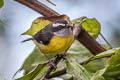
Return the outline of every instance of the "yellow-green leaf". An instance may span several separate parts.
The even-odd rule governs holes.
[[[34,68],[39,64],[45,64],[47,61],[48,63],[48,61],[43,53],[41,53],[37,47],[35,48],[34,48],[33,52],[27,57],[22,66],[20,69],[20,70],[24,70],[24,74],[27,74]],[[50,58],[48,59],[51,59],[55,56],[53,55],[46,55]]]
[[[27,74],[22,77],[21,77],[15,80],[34,80],[34,78],[36,78],[39,75],[39,78],[47,70],[47,66],[45,64],[40,64],[33,70],[30,73]],[[44,68],[45,68],[45,69]],[[44,70],[44,71],[43,70]],[[41,74],[41,75],[40,75]]]
[[[90,80],[90,79],[92,76],[92,74],[86,70],[83,66],[75,62],[67,61],[66,60],[67,69],[67,73],[72,75],[74,78],[74,80]]]
[[[101,27],[100,26],[99,22],[94,18],[90,19],[91,18],[86,18],[86,20],[82,22],[82,25],[89,34],[95,38],[97,38],[97,37],[100,32]]]
[[[82,26],[93,38],[97,38],[98,34],[99,35],[101,28],[100,23],[94,18],[90,18],[82,17],[80,18],[79,18],[75,20],[72,21],[72,24],[82,24]]]
[[[43,18],[38,18],[34,20],[30,29],[23,33],[22,35],[29,35],[33,36],[34,35],[39,31],[52,22],[48,20],[44,20]]]
[[[92,72],[96,72],[98,70],[103,69],[105,64],[106,64],[108,59],[113,55],[117,52],[116,51],[120,49],[120,48],[115,48],[108,50],[97,55],[90,58],[86,61],[85,62],[84,67],[88,70]]]
[[[103,74],[105,69],[103,69],[98,71],[92,76],[91,80],[105,80],[105,78],[101,75]]]
[[[4,4],[4,0],[0,0],[0,8],[2,8]]]
[[[117,72],[119,72],[119,76],[120,74],[120,48],[116,48],[118,49],[116,50],[114,55],[111,57],[106,65],[107,68],[106,71],[108,73],[114,72],[112,73]]]
[[[97,55],[90,58],[86,61],[87,63],[94,60],[103,58],[112,56],[116,51],[120,49],[120,48],[114,48],[109,50],[108,50],[101,53]]]
[[[82,63],[82,62],[87,60],[88,59],[93,56],[89,51],[89,50],[86,49],[79,41],[75,40],[67,52],[67,58],[68,58],[72,61],[74,61],[78,63]]]
[[[96,80],[93,78],[99,77],[110,78],[114,78],[112,79],[118,80],[120,76],[120,48],[116,48],[116,49],[117,50],[113,49],[106,51],[107,52],[105,53],[110,52],[111,55],[111,51],[114,52],[114,54],[109,58],[107,63],[106,63],[104,68],[100,70],[97,71],[92,78],[94,80]],[[114,51],[112,51],[112,50],[113,50]],[[100,78],[100,80],[101,80],[101,79]]]

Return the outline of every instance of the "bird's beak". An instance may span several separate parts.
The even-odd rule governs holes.
[[[21,43],[28,41],[33,40],[33,38],[30,38],[26,39],[20,42],[23,42]]]

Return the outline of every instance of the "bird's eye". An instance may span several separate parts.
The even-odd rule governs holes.
[[[66,24],[66,26],[69,26],[69,24]]]

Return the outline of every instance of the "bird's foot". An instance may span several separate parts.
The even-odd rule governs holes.
[[[55,71],[57,67],[54,63],[53,60],[50,60],[48,66],[53,66],[53,67]]]
[[[55,55],[58,56],[59,58],[66,59],[66,54],[57,54],[59,55]]]

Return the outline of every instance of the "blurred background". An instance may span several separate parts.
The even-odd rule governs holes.
[[[30,28],[32,21],[41,15],[27,7],[16,2],[12,0],[5,0],[5,4],[3,8],[0,9],[0,80],[12,80],[12,77],[17,70],[19,69],[26,58],[34,48],[35,46],[32,41],[27,42],[25,43],[21,43],[21,41],[31,36],[22,36],[20,35],[28,29]],[[67,14],[70,18],[72,20],[78,18],[82,16],[86,16],[90,18],[92,18],[94,17],[100,22],[101,26],[101,32],[105,37],[111,44],[113,47],[117,47],[120,46],[120,0],[50,0],[58,6],[54,6],[50,4],[44,0],[38,0],[40,1],[56,11],[62,14]],[[97,40],[101,43],[103,43],[103,42],[100,37],[100,39]],[[16,76],[22,76],[22,73],[21,73]]]

